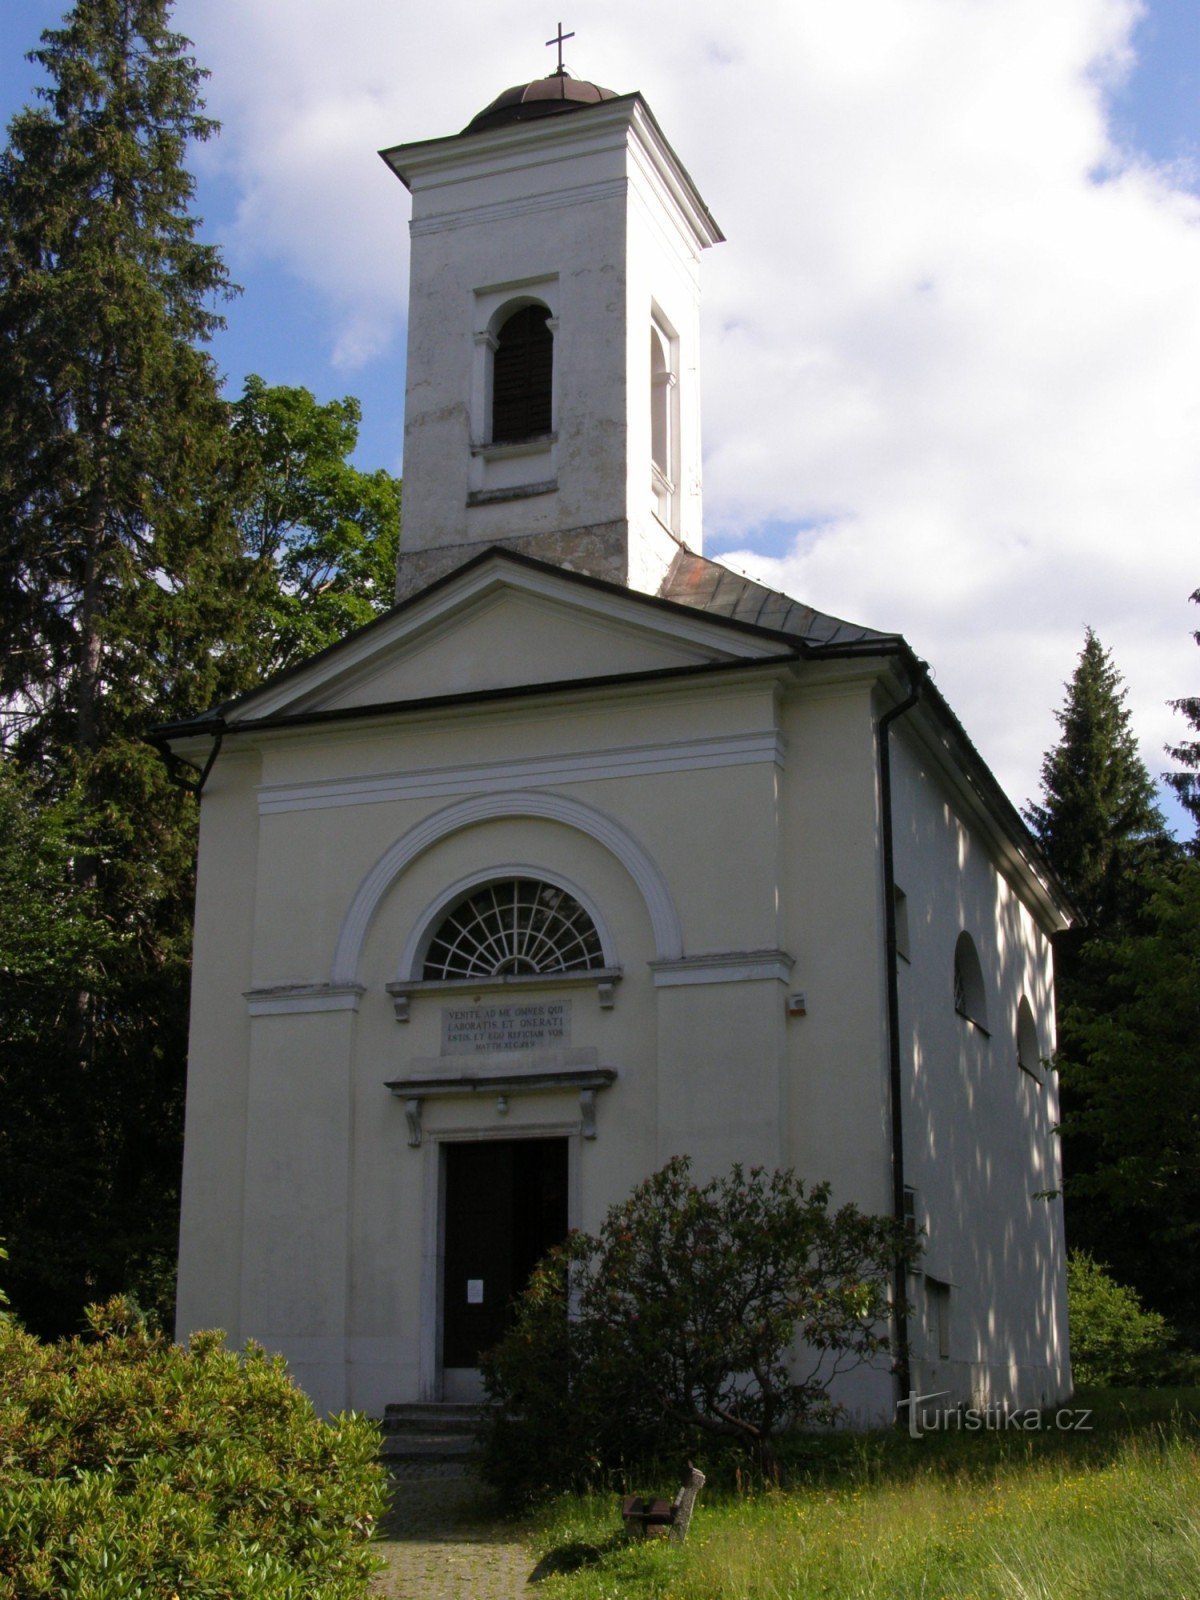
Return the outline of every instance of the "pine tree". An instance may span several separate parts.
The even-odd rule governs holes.
[[[1164,1239],[1169,1219],[1162,1199],[1141,1191],[1128,1171],[1132,1149],[1126,1106],[1142,1099],[1149,1119],[1172,1110],[1158,1099],[1159,1080],[1170,1076],[1152,1064],[1152,1048],[1129,1058],[1121,1094],[1115,1092],[1113,1040],[1129,1037],[1120,1027],[1120,1012],[1133,998],[1128,951],[1137,948],[1143,977],[1144,952],[1156,950],[1155,910],[1177,854],[1155,801],[1151,779],[1137,752],[1121,676],[1095,634],[1089,628],[1058,719],[1063,736],[1042,762],[1042,800],[1024,812],[1084,921],[1054,941],[1066,1226],[1070,1243],[1110,1263],[1124,1281],[1135,1282],[1158,1310],[1173,1309],[1180,1301],[1173,1288],[1163,1301],[1178,1275],[1164,1269],[1164,1256],[1178,1248],[1178,1237],[1164,1252],[1148,1237],[1146,1223],[1156,1203],[1162,1208]]]
[[[1083,992],[1102,996],[1102,1004],[1075,1004],[1060,1039],[1064,1150],[1067,1161],[1066,1220],[1071,1241],[1103,1256],[1122,1280],[1134,1284],[1148,1303],[1177,1321],[1192,1344],[1200,1347],[1200,984],[1200,862],[1187,859],[1151,879],[1136,930],[1090,944],[1084,952]]]
[[[1147,769],[1138,754],[1121,676],[1094,632],[1089,628],[1061,711],[1056,714],[1063,735],[1058,744],[1045,755],[1041,770],[1042,801],[1025,807],[1025,817],[1092,934],[1115,931],[1137,901],[1136,875],[1167,849],[1167,834]]]
[[[139,720],[185,666],[198,667],[197,633],[215,631],[204,610],[228,599],[211,581],[237,548],[214,491],[226,426],[213,363],[200,346],[221,323],[214,306],[230,287],[217,249],[200,241],[189,207],[194,183],[182,164],[187,144],[214,133],[198,95],[203,74],[186,53],[187,41],[168,30],[169,0],[80,0],[59,30],[48,30],[32,55],[52,80],[14,121],[0,165],[0,593],[8,638],[0,685],[8,704],[10,741],[26,760],[52,761],[66,748],[86,756]]]
[[[172,1255],[186,1027],[194,802],[174,788],[141,733],[149,723],[209,702],[241,684],[226,682],[238,634],[249,622],[226,473],[227,416],[204,343],[220,322],[215,305],[230,288],[218,252],[198,239],[185,146],[211,136],[187,42],[168,30],[169,0],[82,0],[32,54],[49,78],[36,104],[15,117],[0,165],[0,596],[7,646],[0,672],[4,720],[4,805],[26,825],[24,847],[10,824],[3,845],[10,899],[0,941],[0,1148],[5,1174],[0,1231],[9,1235],[11,1295],[20,1314],[45,1333],[74,1328],[84,1301],[138,1286],[151,1296]],[[76,944],[43,946],[26,938],[37,900],[53,902]]]
[[[32,56],[49,74],[38,104],[15,117],[0,165],[0,596],[7,649],[0,669],[0,1233],[11,1246],[7,1279],[17,1312],[40,1333],[74,1331],[84,1302],[131,1289],[169,1314],[177,1224],[196,810],[143,736],[151,726],[205,709],[388,607],[399,519],[399,482],[349,466],[358,414],[352,399],[320,407],[308,393],[250,382],[241,403],[226,405],[205,347],[230,287],[218,251],[199,240],[185,147],[215,132],[199,97],[203,74],[169,26],[170,0],[81,0]]]
[[[1182,763],[1188,770],[1166,774],[1167,780],[1176,791],[1183,805],[1191,813],[1196,825],[1196,834],[1192,844],[1193,853],[1200,854],[1200,737],[1167,747],[1167,753],[1175,760]],[[1191,696],[1178,699],[1172,702],[1175,709],[1183,714],[1192,730],[1200,736],[1200,696]],[[1200,588],[1189,597],[1195,603],[1200,603]],[[1192,634],[1195,641],[1200,645],[1200,630]]]

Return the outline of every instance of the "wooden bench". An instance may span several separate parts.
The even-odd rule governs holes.
[[[627,1496],[622,1503],[622,1515],[627,1532],[644,1538],[667,1538],[674,1542],[682,1542],[686,1536],[697,1497],[706,1480],[705,1475],[689,1463],[686,1475],[673,1501],[649,1499],[636,1496]]]

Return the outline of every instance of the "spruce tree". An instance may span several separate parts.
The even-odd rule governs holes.
[[[231,287],[217,249],[199,239],[185,149],[216,131],[199,98],[204,75],[169,25],[171,0],[81,0],[32,55],[48,75],[37,104],[15,117],[0,163],[0,595],[6,647],[0,674],[0,1229],[11,1250],[6,1277],[17,1312],[40,1333],[74,1331],[86,1302],[131,1289],[170,1315],[177,1222],[196,816],[195,798],[174,786],[145,731],[233,695],[389,606],[399,519],[399,482],[350,467],[358,413],[352,399],[320,407],[308,393],[250,382],[241,403],[224,403],[206,346]]]
[[[227,505],[227,418],[204,342],[220,323],[216,305],[230,287],[217,250],[198,239],[185,148],[214,132],[198,94],[203,75],[169,26],[169,0],[81,0],[31,55],[48,76],[37,103],[14,118],[0,163],[0,597],[7,643],[0,674],[4,719],[4,805],[24,822],[24,846],[10,825],[3,844],[10,898],[0,941],[0,1234],[9,1234],[11,1298],[28,1323],[50,1334],[74,1327],[84,1301],[133,1287],[153,1298],[173,1259],[185,1040],[195,802],[171,786],[143,729],[241,685],[226,682],[245,614],[244,562]],[[75,943],[29,940],[36,900],[54,902]]]
[[[1137,751],[1121,676],[1093,631],[1089,628],[1058,719],[1063,737],[1042,761],[1042,799],[1024,812],[1083,920],[1054,942],[1063,1166],[1068,1241],[1112,1265],[1123,1281],[1137,1282],[1152,1306],[1168,1309],[1160,1297],[1171,1275],[1163,1271],[1163,1253],[1147,1235],[1147,1217],[1163,1199],[1140,1193],[1126,1173],[1131,1150],[1125,1106],[1142,1098],[1150,1116],[1173,1114],[1158,1098],[1159,1076],[1147,1056],[1129,1056],[1122,1094],[1114,1093],[1112,1039],[1119,1037],[1119,1012],[1130,996],[1124,953],[1132,940],[1140,951],[1156,947],[1146,938],[1164,871],[1177,855],[1157,806],[1150,777]]]
[[[1042,759],[1040,803],[1029,803],[1024,813],[1046,856],[1067,889],[1090,934],[1116,931],[1138,901],[1137,874],[1167,849],[1167,835],[1147,769],[1139,757],[1126,703],[1127,691],[1108,651],[1089,627],[1061,712],[1056,713],[1063,737]]]
[[[9,645],[0,674],[14,747],[26,759],[52,762],[66,749],[85,757],[139,720],[186,667],[199,666],[198,633],[212,631],[213,577],[234,555],[235,543],[214,489],[226,427],[213,362],[200,346],[221,323],[215,305],[230,289],[217,249],[197,239],[197,220],[189,211],[194,182],[182,164],[187,145],[214,132],[198,96],[203,74],[168,27],[169,0],[80,0],[59,29],[46,31],[32,57],[50,77],[38,100],[13,120],[0,167],[0,590]]]
[[[1187,769],[1166,774],[1167,780],[1176,791],[1183,805],[1191,815],[1196,825],[1196,832],[1191,846],[1193,854],[1200,854],[1200,737],[1167,747],[1167,753]],[[1174,708],[1184,716],[1193,732],[1200,736],[1200,696],[1189,696],[1172,701]],[[1200,588],[1189,597],[1195,603],[1200,603]],[[1200,630],[1192,634],[1195,641],[1200,645]]]

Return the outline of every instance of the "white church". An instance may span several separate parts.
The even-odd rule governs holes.
[[[478,1365],[536,1257],[571,1228],[596,1229],[609,1205],[676,1152],[703,1178],[741,1161],[832,1181],[836,1201],[911,1218],[927,1238],[897,1329],[912,1358],[857,1371],[836,1392],[859,1421],[889,1419],[908,1388],[987,1403],[1048,1404],[1069,1394],[1063,1231],[1054,1130],[1052,937],[1070,911],[1017,814],[903,637],[844,622],[725,568],[702,553],[699,339],[700,256],[722,233],[641,95],[613,93],[560,71],[502,94],[457,133],[382,152],[413,200],[402,539],[395,608],[371,625],[236,702],[163,730],[174,754],[203,769],[177,1333],[215,1327],[281,1352],[320,1407],[381,1413],[387,1402],[468,1400],[480,1393]]]

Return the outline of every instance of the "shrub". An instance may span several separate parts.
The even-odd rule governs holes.
[[[846,1206],[831,1212],[827,1183],[806,1190],[794,1173],[733,1168],[728,1176],[697,1187],[686,1158],[675,1158],[609,1211],[597,1238],[578,1232],[542,1263],[519,1301],[513,1326],[482,1364],[490,1406],[484,1437],[483,1474],[513,1500],[597,1482],[630,1464],[730,1448],[772,1475],[775,1435],[787,1426],[833,1419],[828,1384],[837,1371],[885,1352],[890,1286],[897,1255],[910,1258],[916,1247],[901,1225]]]
[[[118,1299],[89,1311],[90,1335],[44,1345],[10,1319],[0,1319],[0,1600],[69,1596],[76,1600],[121,1600],[130,1597],[296,1600],[319,1593],[326,1600],[348,1600],[363,1595],[376,1564],[367,1543],[384,1502],[377,1429],[364,1418],[345,1416],[322,1423],[282,1363],[253,1345],[240,1354],[225,1349],[220,1333],[198,1334],[186,1350],[151,1331],[132,1303]]]
[[[1135,1291],[1113,1279],[1106,1268],[1086,1252],[1074,1251],[1068,1255],[1067,1273],[1068,1307],[1072,1368],[1076,1383],[1103,1386],[1144,1382],[1153,1376],[1154,1362],[1162,1361],[1173,1332],[1160,1314],[1143,1308]]]

